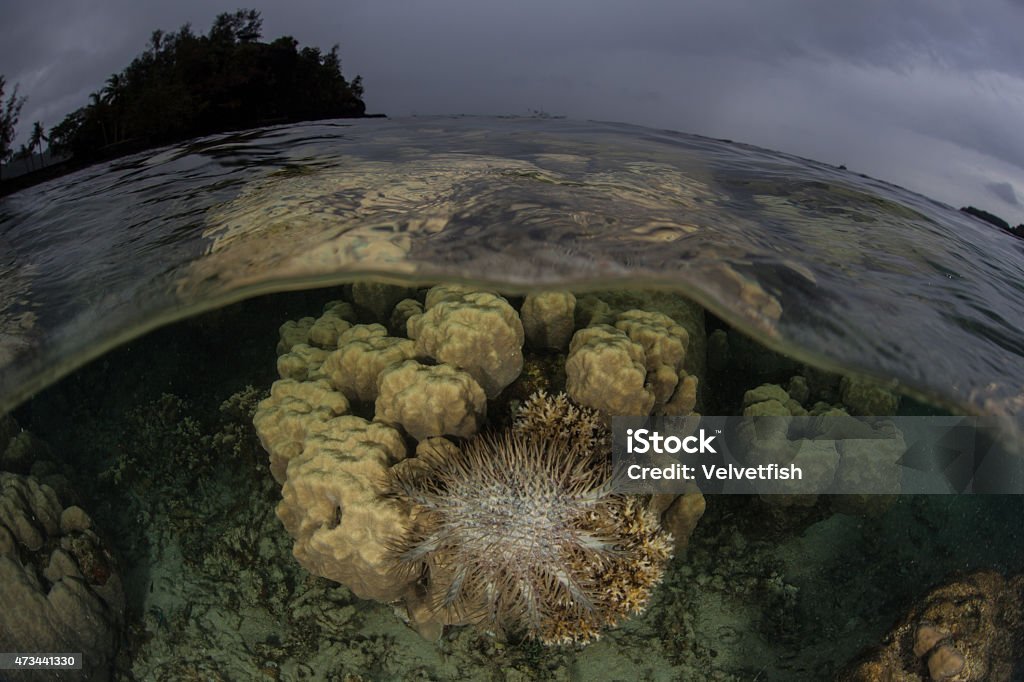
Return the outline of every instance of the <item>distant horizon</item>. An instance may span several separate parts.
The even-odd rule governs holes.
[[[1018,36],[1024,21],[1024,0],[981,0],[968,6],[911,0],[895,5],[840,6],[805,0],[783,0],[764,7],[733,0],[704,0],[682,6],[668,0],[592,4],[578,0],[554,3],[526,0],[513,6],[450,0],[424,5],[358,0],[339,6],[319,0],[267,1],[251,5],[262,12],[264,41],[291,34],[300,44],[328,49],[338,42],[345,77],[363,76],[368,110],[393,116],[481,114],[526,115],[535,110],[571,118],[615,121],[733,140],[849,168],[956,206],[976,205],[1015,224],[1024,222],[1024,136],[1019,135],[1019,121],[1024,119],[1024,43]],[[37,119],[49,130],[142,51],[153,29],[176,30],[187,21],[201,32],[217,13],[234,9],[191,0],[170,5],[130,0],[58,0],[12,7],[0,32],[0,60],[10,88],[17,84],[28,98],[18,128],[17,149]],[[37,39],[44,26],[49,40]]]
[[[392,120],[427,118],[458,118],[469,117],[492,118],[544,118],[563,119],[632,126],[637,125],[621,121],[602,121],[595,119],[572,119],[568,117],[535,110],[529,113],[520,115],[514,114],[410,114],[396,117],[381,113],[371,112],[360,118],[385,118]],[[996,229],[1000,229],[998,225],[978,215],[977,211],[967,211],[968,208],[977,209],[996,218],[1006,220],[1011,228],[1024,228],[1024,223],[1016,223],[983,206],[977,206],[972,204],[957,206],[919,192],[915,192],[931,200],[940,202],[954,210],[964,212]],[[34,157],[35,167],[30,169],[28,160],[23,158],[14,158],[10,161],[0,165],[0,176],[5,180],[19,177],[40,169],[38,152]],[[72,155],[55,155],[48,147],[43,150],[46,167],[72,159]],[[827,164],[858,175],[864,175],[905,190],[914,191],[896,183],[876,177],[841,164]],[[267,124],[244,129],[248,130],[277,125],[297,125],[314,124],[327,120],[359,120],[357,119],[316,119],[286,124]],[[176,142],[158,146],[153,149],[130,153],[146,154],[170,146],[175,146],[184,142]],[[740,144],[748,144],[741,141],[727,138],[708,138],[721,139]],[[790,154],[811,162],[824,163],[817,160]],[[1021,237],[1020,229],[1011,230],[1016,236]],[[232,130],[213,135],[231,135]],[[636,126],[653,130],[668,130],[652,128],[645,126]],[[774,152],[789,153],[779,150],[768,150]],[[669,131],[688,134],[683,131]],[[207,136],[201,136],[193,139],[199,139]],[[101,164],[106,161],[96,161]]]

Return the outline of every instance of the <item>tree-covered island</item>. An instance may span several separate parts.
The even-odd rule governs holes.
[[[259,10],[245,9],[218,15],[206,34],[196,34],[189,23],[172,32],[154,31],[145,50],[124,69],[109,76],[103,88],[91,94],[88,102],[68,115],[48,132],[50,153],[71,157],[58,168],[41,168],[0,185],[0,195],[95,162],[162,145],[220,132],[272,124],[332,118],[365,116],[362,79],[357,75],[351,82],[343,76],[337,44],[327,52],[315,47],[301,47],[292,36],[282,36],[268,43],[262,41],[262,18]],[[12,155],[9,138],[1,151],[5,160]],[[17,99],[15,88],[12,101],[19,109],[25,98]],[[10,136],[18,119],[15,111]]]
[[[987,211],[971,206],[961,207],[960,210],[981,220],[997,227],[1019,238],[1024,238],[1024,223],[1011,227],[1009,223],[1003,219]]]

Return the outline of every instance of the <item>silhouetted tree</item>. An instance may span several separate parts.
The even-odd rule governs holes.
[[[50,148],[84,158],[113,153],[104,148],[136,149],[225,130],[269,123],[365,115],[362,79],[358,76],[350,83],[343,77],[337,45],[325,54],[315,47],[299,48],[297,40],[288,36],[267,43],[261,42],[262,18],[257,10],[245,9],[218,15],[206,36],[194,33],[189,23],[174,32],[153,31],[145,50],[124,69],[108,78],[104,88],[91,96],[89,104],[72,113],[50,131]]]
[[[164,32],[160,29],[156,29],[151,34],[149,46],[149,52],[155,57],[161,50]]]
[[[1024,222],[1012,228],[1007,221],[987,211],[971,206],[967,206],[960,209],[962,211],[999,228],[1019,238],[1024,238]]]
[[[109,138],[107,134],[107,125],[106,121],[108,112],[106,104],[103,99],[101,91],[90,93],[90,103],[88,108],[91,112],[93,118],[99,126],[102,136],[104,146],[109,144]]]
[[[6,78],[0,74],[0,123],[0,164],[10,159],[12,155],[11,145],[15,135],[15,130],[21,110],[27,98],[23,96],[18,98],[18,84],[14,88],[5,103],[3,96],[6,84]]]
[[[35,121],[30,135],[29,146],[29,151],[38,150],[40,161],[40,167],[45,167],[45,160],[42,149],[42,145],[43,141],[49,141],[45,133],[41,121]]]
[[[112,123],[111,137],[114,144],[120,140],[119,132],[123,133],[121,123],[123,104],[123,99],[126,84],[122,74],[115,73],[109,76],[101,93],[101,101],[109,115]]]
[[[81,107],[64,118],[62,122],[52,128],[49,135],[51,150],[57,153],[68,154],[85,154],[92,146],[87,136],[87,112],[85,107]]]
[[[963,207],[960,210],[976,217],[982,220],[1005,230],[1009,230],[1010,226],[1008,222],[1001,218],[987,211],[971,206]]]
[[[259,11],[251,9],[241,9],[233,13],[222,13],[217,16],[208,34],[211,41],[226,45],[233,45],[237,43],[250,43],[259,40],[262,34],[262,19]]]

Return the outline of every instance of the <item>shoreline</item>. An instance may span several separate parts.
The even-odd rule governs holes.
[[[341,119],[388,118],[386,114],[365,114],[357,116],[346,116],[312,119],[290,120],[286,119],[262,121],[256,125],[212,131],[182,139],[164,140],[157,143],[127,141],[108,146],[104,152],[76,161],[73,156],[59,162],[6,179],[0,178],[0,198],[4,198],[23,190],[70,174],[92,166],[118,159],[134,154],[196,139],[204,136],[252,130],[277,125],[282,125]]]

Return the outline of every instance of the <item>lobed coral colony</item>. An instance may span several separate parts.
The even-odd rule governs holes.
[[[277,514],[295,541],[293,554],[308,571],[345,584],[359,597],[392,604],[424,636],[436,639],[447,625],[475,624],[505,635],[526,635],[548,644],[588,642],[632,613],[642,612],[674,549],[683,546],[705,508],[699,492],[678,496],[626,497],[611,495],[608,419],[613,414],[689,414],[695,408],[705,340],[701,309],[675,297],[648,300],[626,293],[577,298],[566,291],[526,295],[517,308],[501,295],[452,284],[419,290],[362,282],[348,288],[348,301],[328,302],[320,317],[286,322],[281,328],[277,380],[253,419],[283,493]]]
[[[701,492],[626,498],[608,492],[611,415],[691,415],[708,398],[697,391],[708,364],[728,364],[730,355],[751,356],[742,339],[718,330],[706,336],[703,309],[673,294],[608,291],[579,296],[560,290],[511,298],[457,284],[418,289],[364,282],[346,287],[345,300],[327,302],[320,317],[285,322],[280,329],[277,366],[280,376],[253,419],[283,497],[276,512],[295,542],[294,555],[309,572],[346,584],[358,597],[392,604],[424,637],[438,638],[446,625],[474,624],[505,635],[525,635],[549,644],[588,642],[632,613],[642,612],[672,553],[684,546],[705,508]],[[796,367],[779,366],[772,377],[793,375],[786,387],[765,383],[744,393],[743,415],[892,414],[899,398],[885,387]],[[892,472],[903,441],[895,432],[887,449],[870,443],[864,452],[794,442],[782,432],[772,447],[792,450],[821,489],[864,473],[897,481]],[[886,508],[879,497],[844,495],[832,498],[833,510],[864,515]],[[765,501],[782,506],[815,504],[816,496],[779,489]],[[781,362],[769,353],[762,365]]]
[[[105,672],[116,652],[125,616],[125,597],[121,579],[110,549],[93,528],[92,518],[79,506],[62,505],[55,490],[66,488],[66,482],[59,474],[41,478],[0,470],[0,646],[0,652],[79,652],[84,657],[78,679],[106,679]],[[0,414],[0,469],[23,469],[35,461],[38,470],[45,471],[47,462],[46,446],[21,429],[11,417]],[[35,671],[7,671],[0,675],[5,681],[41,679]]]

